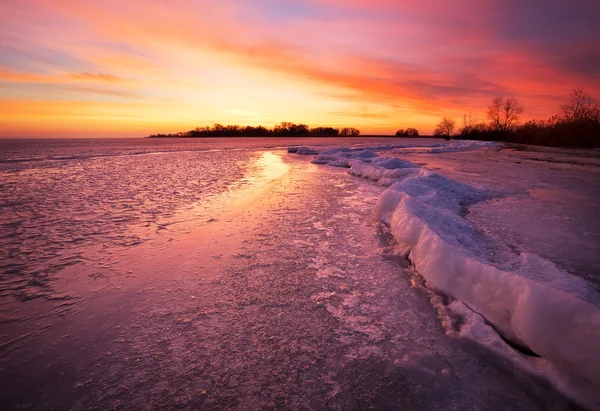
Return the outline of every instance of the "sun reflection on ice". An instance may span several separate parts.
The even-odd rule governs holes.
[[[268,180],[273,180],[278,178],[282,176],[289,171],[289,165],[285,164],[280,156],[271,152],[265,152],[257,161],[257,165],[261,167],[262,176],[261,177]]]

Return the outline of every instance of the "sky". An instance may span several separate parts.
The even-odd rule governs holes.
[[[460,119],[465,112],[472,112],[483,122],[487,106],[496,95],[516,96],[525,107],[524,119],[544,119],[556,113],[572,88],[583,85],[594,96],[600,97],[600,0],[453,0],[23,0],[0,0],[0,137],[137,137],[154,133],[175,132],[216,123],[271,126],[286,121],[316,126],[357,127],[365,134],[387,134],[400,128],[415,127],[423,134],[431,133],[442,116]]]

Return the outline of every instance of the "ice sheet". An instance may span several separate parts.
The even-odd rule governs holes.
[[[416,270],[425,280],[428,288],[461,302],[480,315],[505,339],[516,345],[537,354],[563,369],[600,387],[600,295],[592,284],[558,267],[550,260],[530,252],[515,249],[497,237],[484,235],[467,217],[471,207],[505,195],[511,189],[490,184],[469,185],[424,168],[402,158],[389,157],[389,153],[409,153],[405,148],[372,147],[361,150],[332,149],[322,152],[314,159],[313,163],[350,167],[349,174],[371,179],[388,187],[379,198],[375,211],[378,218],[389,225],[397,241],[410,247],[410,258]],[[420,148],[415,153],[456,153],[493,147],[491,143],[454,141],[446,147]],[[366,158],[361,158],[361,153],[367,153]],[[461,167],[469,164],[457,162]]]

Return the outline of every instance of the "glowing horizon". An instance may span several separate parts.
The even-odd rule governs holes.
[[[357,127],[365,134],[390,134],[401,128],[414,127],[428,135],[443,115],[458,119],[466,112],[472,112],[484,121],[486,106],[499,94],[518,97],[525,107],[524,119],[551,117],[572,88],[583,84],[591,94],[600,97],[600,29],[595,22],[600,18],[600,4],[587,0],[566,3],[551,0],[539,5],[523,5],[515,0],[493,5],[466,0],[450,4],[440,0],[424,0],[417,5],[407,0],[234,0],[224,1],[106,0],[100,3],[87,0],[34,0],[28,1],[0,0],[4,26],[0,27],[0,137],[129,137],[181,131],[216,123],[271,126],[286,121],[314,126]]]

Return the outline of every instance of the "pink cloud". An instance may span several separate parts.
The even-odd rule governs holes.
[[[80,68],[71,63],[47,73],[33,73],[31,69],[13,67],[0,71],[2,81],[22,83],[42,83],[79,81],[127,87],[114,92],[131,93],[124,79],[138,84],[152,84],[157,93],[168,94],[170,85],[185,81],[174,74],[184,65],[188,73],[193,67],[230,66],[240,70],[258,70],[264,78],[280,76],[301,89],[308,83],[313,89],[322,88],[324,94],[354,103],[384,104],[391,108],[400,105],[423,115],[436,116],[446,112],[482,111],[495,94],[517,95],[528,108],[527,117],[545,117],[553,113],[559,100],[574,85],[586,83],[592,92],[600,92],[600,81],[585,72],[596,56],[583,59],[597,40],[591,39],[576,45],[556,64],[538,43],[537,37],[520,40],[517,24],[508,15],[517,3],[483,3],[473,0],[454,2],[431,0],[416,2],[405,0],[304,0],[322,14],[307,14],[279,21],[265,10],[240,1],[118,1],[32,0],[26,6],[10,7],[5,4],[2,10],[11,22],[10,34],[47,48],[59,50],[82,62]],[[516,32],[504,31],[503,23]],[[387,117],[376,113],[372,119]],[[286,0],[280,3],[299,4]]]

